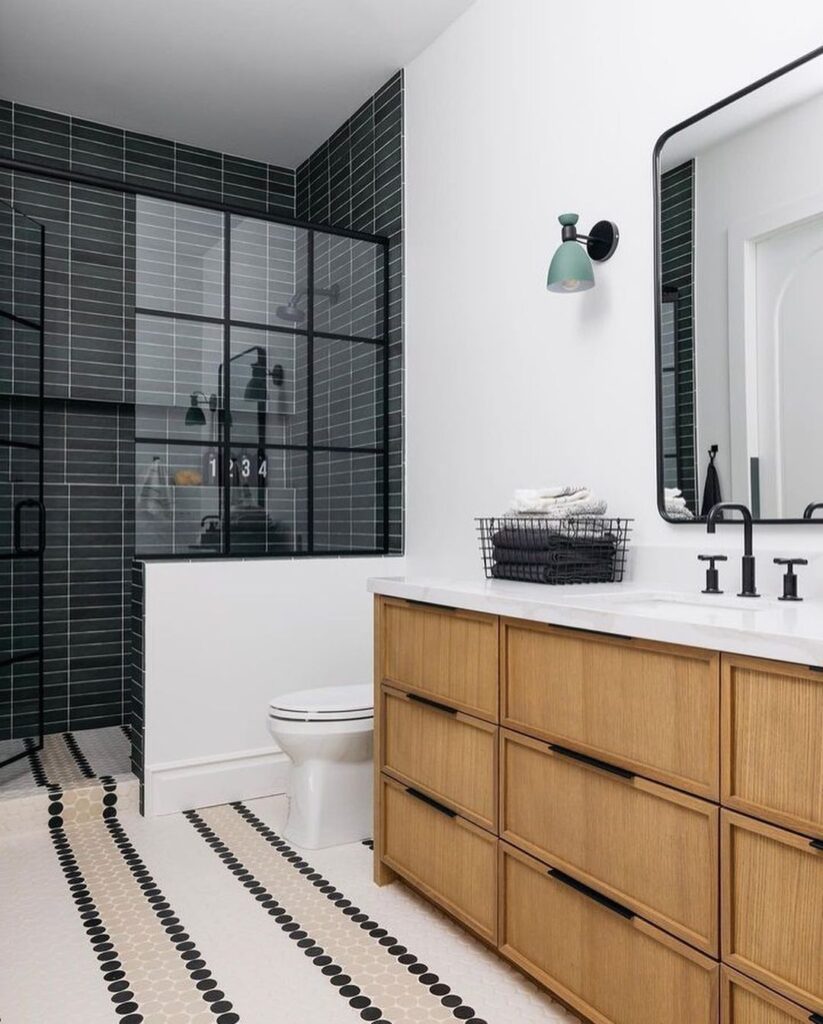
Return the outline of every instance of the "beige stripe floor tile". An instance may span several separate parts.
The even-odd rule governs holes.
[[[426,1024],[453,1020],[452,1011],[435,996],[356,924],[345,917],[338,908],[282,857],[230,807],[222,806],[200,811],[200,816],[228,846],[257,880],[285,906],[287,912],[343,970],[357,987],[381,1009],[384,1017],[394,1024]]]
[[[215,1018],[195,986],[180,954],[170,941],[154,911],[144,896],[102,820],[65,829],[88,889],[117,953],[141,1014],[147,1019],[172,1024],[212,1024]]]

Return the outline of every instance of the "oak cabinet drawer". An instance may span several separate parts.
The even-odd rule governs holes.
[[[503,729],[501,736],[500,836],[560,868],[708,953],[718,953],[718,807],[607,765],[599,767],[584,756],[553,748],[548,744]]]
[[[502,704],[501,724],[534,734],[687,791],[716,799],[719,789],[719,655],[714,652],[572,632],[513,620],[503,620],[501,632]]]
[[[497,811],[496,804],[498,739],[496,726],[413,694],[406,694],[384,686],[382,704],[382,768],[403,782],[420,788],[477,823],[495,832],[497,827]]]
[[[823,1014],[823,848],[817,848],[808,838],[723,809],[721,817],[722,911],[721,931],[724,962],[819,1014]]]
[[[501,842],[501,894],[500,951],[592,1021],[605,1024],[716,1024],[718,1009],[718,964],[643,920],[594,900],[591,895],[570,886],[568,877],[552,875],[546,865]]]
[[[432,806],[421,793],[416,795],[395,780],[382,775],[381,782],[383,816],[379,850],[382,861],[486,940],[495,943],[497,931],[497,839],[481,828],[457,815]]]
[[[464,711],[495,722],[498,714],[498,619],[494,616],[459,610],[446,610],[433,606],[412,604],[384,598],[382,608],[382,665],[378,667],[381,680],[403,689],[411,689],[444,701]]]
[[[721,970],[721,1024],[796,1024],[800,1022],[816,1024],[823,1024],[823,1017],[813,1015],[810,1011],[788,1000],[730,968],[723,966]]]
[[[741,657],[724,655],[722,659],[722,797],[725,804],[796,830],[823,835],[823,674],[802,667]]]

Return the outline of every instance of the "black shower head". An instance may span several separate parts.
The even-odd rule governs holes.
[[[291,299],[287,305],[281,305],[277,307],[276,314],[277,318],[283,320],[295,323],[300,323],[306,319],[306,314],[298,305],[298,297],[296,296]]]

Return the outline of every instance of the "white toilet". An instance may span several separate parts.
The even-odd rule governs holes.
[[[302,690],[274,697],[269,707],[269,728],[275,740],[292,761],[288,782],[289,811],[284,837],[297,846],[312,849],[360,841],[372,836],[373,781],[372,776],[373,725],[373,692],[371,684],[363,684]]]

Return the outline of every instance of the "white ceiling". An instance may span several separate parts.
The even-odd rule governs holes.
[[[407,64],[472,4],[473,0],[0,0],[0,98],[11,100],[223,152],[292,167],[303,160],[395,72]]]

